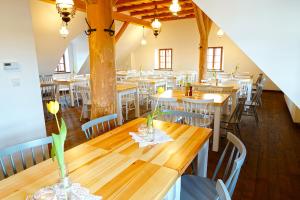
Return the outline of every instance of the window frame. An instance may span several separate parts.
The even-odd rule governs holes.
[[[69,71],[70,72],[66,71],[66,58],[65,53],[64,53],[61,58],[63,59],[63,60],[62,64],[60,61],[54,71],[54,73],[58,74],[63,73],[72,73]],[[63,65],[63,70],[59,70],[59,65]],[[60,60],[61,62],[61,59]]]
[[[209,56],[207,52],[207,56],[206,67],[208,71],[223,71],[223,46],[216,46],[214,47],[208,47],[207,51],[208,53],[209,49],[213,49],[213,53],[212,57],[213,55],[212,69],[208,69],[208,56]],[[220,60],[220,67],[219,69],[215,69],[214,64],[215,66],[215,55],[216,57],[215,53],[216,49],[221,49]]]
[[[159,60],[158,60],[159,62],[158,69],[155,70],[171,71],[173,70],[173,49],[171,48],[161,48],[163,49],[159,49],[158,52]],[[170,68],[167,68],[167,61],[166,57],[167,59],[166,53],[167,51],[171,51],[171,64]],[[161,66],[161,51],[164,51],[164,58],[165,56],[164,62],[165,66],[164,68],[162,67]]]

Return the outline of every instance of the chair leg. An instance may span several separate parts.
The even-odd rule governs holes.
[[[259,122],[258,113],[257,115],[256,107],[253,107],[253,110],[256,122],[257,124]]]
[[[126,102],[126,108],[125,106],[126,112],[126,122],[128,119],[128,102]]]
[[[81,121],[83,116],[84,108],[85,105],[83,103],[82,107],[81,116],[80,117],[80,121]]]

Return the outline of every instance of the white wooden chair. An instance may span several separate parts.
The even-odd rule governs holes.
[[[213,107],[214,99],[210,99],[206,100],[196,99],[190,98],[184,97],[186,98],[182,98],[183,106],[185,112],[188,112],[200,114],[202,115],[202,118],[190,118],[188,122],[187,121],[188,124],[197,126],[202,127],[210,127],[213,121],[213,116],[212,111],[213,113]]]
[[[86,87],[82,86],[78,86],[78,91],[79,89],[82,99],[82,109],[80,119],[81,122],[83,116],[85,112],[89,112],[90,110],[91,103],[90,88],[85,86]]]
[[[155,107],[162,109],[160,110],[174,110],[178,109],[178,107],[177,98],[165,98],[153,96],[151,98],[151,109],[152,111],[156,108]]]
[[[132,93],[129,93],[122,96],[122,106],[125,110],[125,119],[128,120],[129,111],[134,110],[135,110],[137,105],[136,98],[136,94],[137,96],[136,92]]]
[[[150,97],[154,92],[152,87],[151,84],[148,83],[144,81],[139,81],[138,83],[139,95],[140,105],[142,105],[146,104],[146,110],[148,110],[149,109]]]
[[[26,169],[27,167],[31,165],[35,165],[39,162],[41,162],[37,159],[44,160],[45,160],[49,158],[49,151],[48,147],[52,142],[52,137],[45,137],[47,138],[43,138],[23,143],[19,144],[9,147],[0,150],[0,167],[2,171],[4,178],[8,177],[9,175],[10,167],[13,174],[15,174],[19,172],[18,168],[20,168],[17,160],[21,161],[21,165],[22,169]],[[8,162],[4,161],[8,160]],[[38,155],[41,154],[41,156]]]
[[[219,173],[221,166],[225,158],[229,158],[227,164],[224,170],[223,178],[222,179],[225,183],[225,185],[231,197],[233,193],[240,173],[240,171],[242,166],[244,162],[246,155],[246,149],[243,143],[234,135],[230,133],[227,133],[227,138],[228,142],[221,156],[214,173],[212,179],[197,176],[187,175],[182,176],[181,181],[181,200],[213,200],[219,197],[224,199],[229,198],[225,191],[224,193],[217,193],[223,189],[221,182],[219,186],[216,182],[217,177]],[[232,144],[232,149],[228,157],[226,154]],[[217,188],[216,189],[216,184],[217,184]]]
[[[81,126],[83,132],[84,132],[87,139],[88,140],[93,138],[107,131],[112,130],[110,129],[117,126],[116,118],[117,120],[117,114],[110,114],[112,115],[107,115],[87,122]]]

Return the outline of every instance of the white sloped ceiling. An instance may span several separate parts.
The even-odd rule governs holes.
[[[218,0],[193,0],[214,22],[220,26],[233,41],[255,62],[260,69],[265,72],[279,88],[300,108],[300,19],[300,1],[294,0],[263,0],[246,0],[242,1],[238,0],[228,0],[224,1]]]

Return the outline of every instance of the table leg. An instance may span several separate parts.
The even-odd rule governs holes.
[[[214,121],[214,128],[213,132],[214,130],[213,137],[213,145],[212,150],[216,152],[217,152],[219,148],[219,144],[220,128],[220,120],[221,110],[221,106],[215,106]]]
[[[180,200],[181,183],[181,178],[180,176],[172,187],[168,192],[164,198],[162,199],[165,200]]]
[[[206,177],[207,177],[207,173],[208,159],[209,142],[208,140],[203,146],[199,152],[198,151],[197,162],[197,176]]]
[[[137,87],[136,92],[136,104],[135,113],[135,117],[139,117],[140,116],[140,112],[139,108],[140,110],[139,99],[139,90]]]
[[[73,84],[70,84],[69,89],[71,102],[71,106],[74,107],[74,101],[73,88]]]
[[[121,92],[117,92],[117,117],[118,125],[122,125],[123,121],[122,110],[122,94]]]

